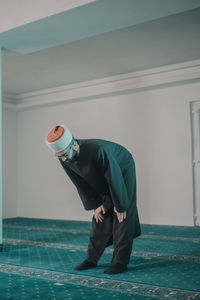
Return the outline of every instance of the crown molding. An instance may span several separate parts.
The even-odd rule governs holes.
[[[29,93],[24,93],[16,95],[4,95],[3,98],[4,103],[6,103],[11,107],[13,107],[17,110],[42,106],[54,105],[71,102],[79,100],[86,100],[92,97],[104,96],[110,94],[129,91],[134,92],[139,90],[150,89],[157,87],[175,84],[188,81],[195,80],[200,81],[200,59],[192,61],[176,64],[146,70],[142,71],[107,77],[102,79],[94,80],[48,89],[41,90]]]

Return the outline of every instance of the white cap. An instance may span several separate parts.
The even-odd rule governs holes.
[[[53,128],[52,128],[45,139],[45,142],[48,147],[54,152],[60,152],[64,150],[68,147],[71,142],[73,137],[71,133],[68,128],[64,125],[60,125]],[[59,127],[59,132],[58,130]]]

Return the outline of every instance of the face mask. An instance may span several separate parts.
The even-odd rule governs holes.
[[[60,159],[64,162],[64,161],[66,162],[72,160],[76,155],[79,148],[78,142],[73,138],[70,144],[64,151],[63,155],[57,157]]]

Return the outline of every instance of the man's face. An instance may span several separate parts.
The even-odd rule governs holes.
[[[71,158],[72,147],[70,147],[72,146],[68,147],[64,150],[60,152],[57,152],[55,155],[63,161],[69,161]]]
[[[64,150],[56,153],[55,155],[63,161],[69,161],[73,158],[76,153],[76,150],[79,155],[79,147],[75,141],[73,141],[71,145],[70,145]]]

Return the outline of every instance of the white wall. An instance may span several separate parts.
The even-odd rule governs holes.
[[[2,149],[3,153],[3,218],[9,218],[18,216],[17,207],[17,157],[17,147],[18,149],[17,142],[17,112],[13,110],[7,108],[3,106],[2,116],[3,138],[3,145]]]
[[[85,212],[75,188],[56,159],[44,143],[44,138],[50,128],[57,124],[66,124],[77,138],[102,138],[118,142],[125,146],[132,152],[136,162],[138,189],[138,204],[141,223],[152,224],[183,225],[193,225],[193,200],[192,181],[191,148],[190,115],[189,102],[199,99],[200,87],[199,82],[180,86],[157,89],[135,93],[129,93],[73,103],[29,109],[19,112],[18,143],[18,186],[19,216],[26,217],[84,220],[90,220],[92,212]]]

